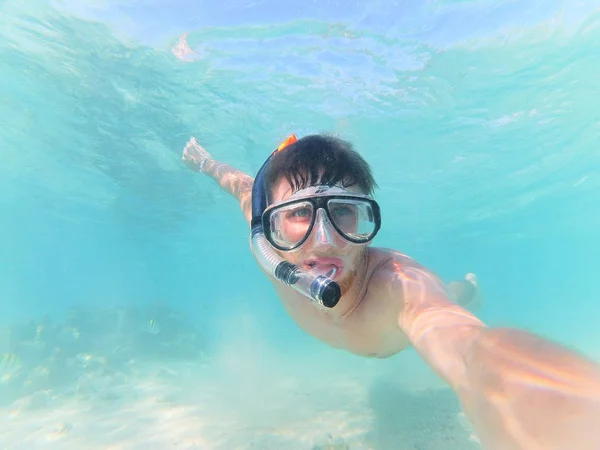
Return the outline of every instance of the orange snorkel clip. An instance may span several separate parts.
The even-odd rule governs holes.
[[[277,148],[274,153],[276,153],[283,150],[284,149],[288,146],[298,141],[295,135],[296,134],[292,134],[286,138]]]

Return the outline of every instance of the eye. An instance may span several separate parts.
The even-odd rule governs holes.
[[[310,219],[311,215],[311,208],[307,207],[297,207],[299,208],[294,208],[293,210],[286,212],[286,219],[291,220],[299,220],[297,221],[303,220]]]
[[[310,215],[310,211],[309,208],[298,208],[294,213],[295,216],[298,217],[307,217]]]
[[[336,205],[332,210],[333,215],[337,217],[344,217],[351,216],[355,215],[355,208],[348,206],[342,206]]]

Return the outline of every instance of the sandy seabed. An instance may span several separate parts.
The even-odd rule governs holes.
[[[0,412],[0,449],[47,449],[290,449],[324,450],[359,449],[467,450],[480,448],[465,422],[455,395],[447,388],[406,389],[401,383],[365,372],[341,371],[312,362],[285,364],[279,359],[262,356],[254,365],[247,362],[252,356],[232,353],[221,358],[190,362],[132,362],[127,371],[94,371],[79,379],[76,385],[41,391],[17,400]]]
[[[436,378],[414,352],[408,351],[387,360],[360,358],[309,340],[278,342],[278,350],[252,317],[228,318],[222,331],[203,352],[200,339],[178,319],[169,324],[167,313],[152,313],[163,326],[135,331],[136,314],[123,311],[77,315],[77,338],[62,344],[58,337],[65,332],[46,334],[47,350],[34,352],[40,327],[31,325],[11,334],[13,343],[6,348],[23,358],[23,372],[8,376],[6,371],[0,389],[0,450],[67,449],[116,449],[299,450],[468,450],[481,448],[464,416],[454,393]],[[28,352],[36,355],[35,364],[26,365]]]

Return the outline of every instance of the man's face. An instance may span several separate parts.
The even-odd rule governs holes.
[[[367,245],[358,245],[350,243],[336,230],[323,210],[317,210],[316,215],[316,221],[307,239],[299,248],[289,251],[276,250],[280,256],[306,270],[313,270],[328,276],[339,284],[342,291],[346,293],[356,279],[356,275],[365,260]],[[313,213],[297,208],[292,212],[282,215],[281,230],[288,238],[300,240],[305,234]],[[294,193],[290,184],[285,178],[281,178],[272,187],[270,203],[276,204],[290,199]],[[339,212],[335,223],[346,232],[352,232],[357,225],[356,220],[352,215]],[[333,193],[362,194],[360,190],[354,186],[349,188],[333,188]],[[302,190],[295,195],[302,194]]]

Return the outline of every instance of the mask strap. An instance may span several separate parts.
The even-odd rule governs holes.
[[[262,228],[261,221],[262,215],[267,206],[267,200],[265,183],[264,178],[264,173],[272,157],[276,154],[297,141],[295,134],[292,134],[283,141],[267,159],[260,168],[254,180],[252,190],[252,208],[251,229],[253,234],[261,228]]]

